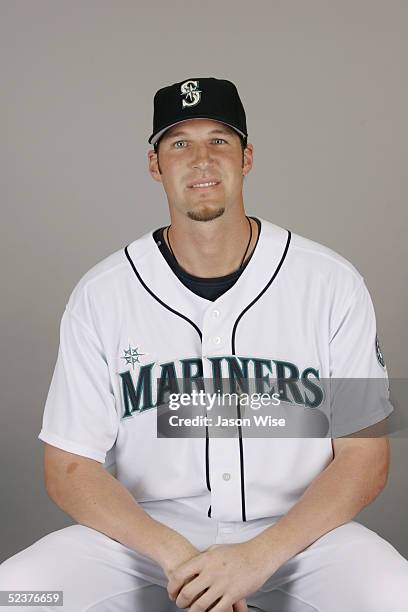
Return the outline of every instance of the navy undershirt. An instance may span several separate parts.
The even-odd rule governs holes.
[[[214,301],[234,285],[252,257],[258,242],[261,229],[261,222],[256,217],[249,217],[258,223],[258,235],[255,247],[250,256],[239,270],[224,276],[209,278],[198,277],[190,274],[179,265],[167,245],[163,237],[164,227],[159,228],[153,232],[153,237],[160,251],[170,267],[183,284],[190,290],[200,296],[210,301]]]

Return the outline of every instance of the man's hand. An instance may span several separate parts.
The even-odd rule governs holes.
[[[169,581],[167,589],[170,597],[179,608],[189,608],[190,612],[200,612],[207,609],[213,612],[228,612],[232,609],[236,612],[247,612],[245,597],[254,592],[266,581],[269,576],[265,571],[265,565],[263,557],[258,548],[249,541],[238,544],[214,545],[184,563],[174,570],[169,572]]]
[[[184,565],[188,561],[199,555],[201,551],[194,546],[188,539],[177,533],[177,538],[173,541],[171,546],[167,546],[165,558],[160,560],[160,564],[168,580],[177,568]]]
[[[173,576],[176,569],[183,565],[188,561],[200,555],[201,551],[193,546],[187,539],[182,536],[180,536],[171,548],[166,558],[162,563],[162,568],[169,581],[171,576]],[[248,609],[245,600],[240,600],[235,604],[226,609],[226,612],[248,612]],[[191,580],[187,579],[186,584]]]

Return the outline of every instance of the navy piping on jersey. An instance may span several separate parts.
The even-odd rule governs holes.
[[[172,308],[166,304],[157,296],[154,293],[145,283],[138,272],[130,256],[128,249],[129,244],[124,249],[127,258],[130,264],[138,279],[142,285],[151,296],[155,299],[164,307],[175,314],[179,316],[191,324],[196,330],[199,336],[202,343],[202,333],[196,324],[187,317],[181,313]]]
[[[130,256],[127,245],[124,250],[127,258],[137,278],[145,290],[165,308],[190,323],[197,332],[199,336],[202,345],[202,333],[196,324],[187,317],[181,313],[172,308],[166,304],[157,296],[154,293],[146,284],[141,277],[135,266],[133,261]],[[207,488],[210,492],[211,490],[209,475],[209,450],[208,446],[209,444],[208,427],[206,424],[206,448],[205,452],[206,456],[206,482]],[[208,512],[208,516],[210,516],[211,505]]]
[[[242,317],[258,300],[266,291],[275,279],[280,270],[287,255],[291,239],[291,232],[287,229],[288,235],[286,245],[279,263],[271,278],[259,294],[254,299],[239,315],[234,323],[231,340],[232,354],[236,356],[236,345],[235,341],[237,326]],[[167,305],[148,287],[141,277],[135,266],[133,261],[130,256],[127,245],[124,250],[127,258],[137,278],[145,290],[165,308],[186,321],[191,324],[198,334],[202,344],[202,332],[194,322],[183,314]],[[242,428],[238,425],[239,435],[240,467],[241,491],[241,505],[242,521],[246,522],[245,482],[244,471],[244,462],[242,436]],[[206,426],[206,447],[205,451],[206,471],[206,481],[207,489],[211,491],[209,476],[209,447],[208,426]],[[238,401],[237,412],[239,419],[241,416],[240,405]],[[208,517],[211,517],[211,505],[208,511]],[[260,233],[259,231],[255,248],[256,248],[259,238]]]
[[[232,354],[236,356],[236,346],[235,341],[237,326],[242,317],[256,302],[267,290],[277,276],[286,257],[291,239],[291,233],[288,229],[288,235],[287,240],[283,254],[279,263],[273,275],[264,288],[246,308],[239,315],[234,324],[231,341],[232,349]],[[243,448],[242,433],[242,429],[240,425],[238,425],[239,438],[240,460],[241,482],[241,504],[242,520],[246,522],[245,482]],[[238,399],[237,412],[237,418],[240,419],[241,417],[240,403]]]
[[[184,285],[191,291],[197,295],[212,302],[216,300],[233,286],[248,265],[256,249],[257,239],[255,246],[250,255],[239,269],[227,275],[210,278],[206,277],[205,278],[196,276],[189,273],[183,268],[179,264],[167,245],[163,235],[165,227],[162,227],[153,232],[153,237],[162,255],[173,272]],[[251,216],[247,218],[256,222],[258,229],[258,237],[261,230],[261,221],[255,217]]]

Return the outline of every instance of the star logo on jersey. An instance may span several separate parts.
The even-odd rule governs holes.
[[[140,363],[139,357],[145,354],[143,353],[139,353],[138,351],[138,347],[134,348],[132,348],[130,344],[129,345],[128,349],[124,349],[124,354],[121,358],[126,360],[126,364],[128,364],[132,365],[133,370],[134,368],[134,364],[136,363]]]

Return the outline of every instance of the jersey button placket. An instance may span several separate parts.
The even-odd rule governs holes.
[[[239,520],[240,515],[239,511],[241,500],[240,480],[233,476],[239,468],[237,448],[237,440],[230,438],[222,438],[210,433],[209,450],[209,478],[211,485],[211,504],[213,513],[231,520]],[[222,356],[229,353],[229,323],[225,318],[221,309],[212,304],[204,315],[202,342],[203,356],[212,357]],[[212,366],[208,367],[208,361],[204,357],[205,366],[203,366],[204,372],[210,372],[209,381],[210,393],[216,393],[212,383]],[[231,527],[227,522],[224,529],[220,533],[231,533]],[[217,421],[218,413],[215,409],[208,415]],[[225,377],[225,368],[221,368]]]
[[[221,310],[213,305],[211,305],[206,312],[204,317],[202,341],[203,355],[216,355],[221,353],[225,350],[224,339],[225,330],[223,327],[223,320]]]

